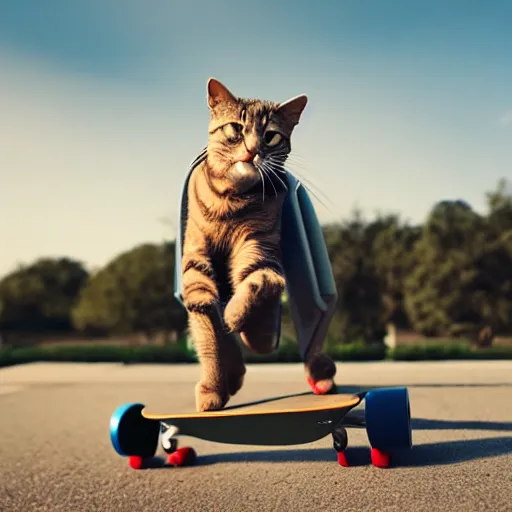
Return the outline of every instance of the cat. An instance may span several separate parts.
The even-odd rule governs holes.
[[[283,103],[237,97],[220,81],[210,77],[207,83],[207,102],[209,110],[208,140],[203,159],[191,172],[187,190],[188,212],[184,230],[182,266],[183,301],[188,313],[188,325],[201,368],[201,376],[195,387],[196,410],[200,412],[222,409],[242,386],[246,371],[240,341],[256,354],[266,354],[275,351],[279,336],[280,302],[286,284],[280,257],[281,214],[286,191],[283,166],[291,150],[291,136],[307,103],[306,95],[297,96]],[[330,392],[334,385],[335,365],[328,356],[317,350],[304,362],[308,381],[316,393]]]

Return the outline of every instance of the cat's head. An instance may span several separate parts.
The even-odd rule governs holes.
[[[297,96],[283,103],[276,103],[264,100],[239,98],[234,96],[224,85],[214,78],[210,78],[207,85],[207,99],[210,112],[209,133],[207,151],[207,159],[209,176],[213,186],[222,194],[243,194],[252,190],[260,184],[262,179],[275,181],[291,149],[291,136],[307,103],[307,97],[303,95]]]

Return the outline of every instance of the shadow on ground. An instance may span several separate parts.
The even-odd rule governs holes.
[[[388,468],[437,466],[455,464],[490,458],[512,453],[512,437],[506,437],[496,438],[488,438],[429,443],[414,446],[411,450],[398,451],[392,455],[392,467]],[[326,462],[337,463],[336,452],[332,449],[315,449],[289,449],[265,451],[229,452],[202,456],[198,455],[196,466],[204,466],[229,463],[283,463],[292,462],[299,463]],[[371,464],[369,447],[349,447],[345,453],[351,467],[367,466]],[[170,466],[163,466],[165,460],[160,457],[155,457],[146,464],[148,468],[173,468]]]
[[[503,438],[489,438],[431,443],[414,446],[411,450],[401,451],[394,454],[393,459],[397,467],[417,467],[453,464],[512,453],[512,436]],[[336,451],[329,449],[314,449],[310,450],[286,450],[228,453],[198,457],[198,464],[205,465],[230,462],[336,462]],[[346,453],[350,466],[354,467],[370,465],[370,449],[363,447],[349,447]]]
[[[473,420],[445,420],[429,419],[413,418],[411,420],[412,430],[478,430],[501,431],[512,431],[512,422],[481,421]]]
[[[386,386],[372,385],[337,385],[337,393],[344,394],[355,394],[374,389],[381,389],[391,387],[421,388],[469,388],[495,388],[512,387],[512,383],[508,382],[506,383],[434,383],[412,384],[407,384],[401,383],[385,385]]]
[[[403,452],[397,453],[395,459],[398,466],[415,467],[446,465],[467,462],[479,459],[486,459],[512,453],[512,437],[493,437],[477,439],[450,441],[435,443],[428,443],[415,446],[408,452]]]

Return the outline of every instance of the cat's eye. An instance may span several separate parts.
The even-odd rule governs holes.
[[[280,143],[282,139],[282,135],[280,133],[273,131],[267,131],[264,136],[264,140],[266,145],[271,146],[269,147],[275,146]]]
[[[237,123],[229,123],[224,126],[223,129],[224,134],[229,141],[232,142],[236,142],[240,139],[242,130],[243,129],[242,125],[241,125]]]

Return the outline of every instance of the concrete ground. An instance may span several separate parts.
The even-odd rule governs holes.
[[[151,470],[134,471],[111,447],[108,426],[111,413],[121,403],[139,401],[169,410],[194,410],[193,387],[200,371],[196,365],[41,364],[34,364],[0,369],[0,511],[55,511],[76,512],[139,511],[295,511],[312,509],[326,511],[465,511],[512,511],[512,362],[479,362],[399,363],[340,363],[337,384],[350,391],[373,386],[408,385],[410,393],[414,449],[400,456],[395,467],[382,469],[371,466],[365,430],[349,430],[351,468],[338,467],[330,438],[297,447],[253,447],[219,444],[188,438],[180,443],[193,445],[199,454],[198,466],[182,468],[158,467],[158,458]],[[283,394],[308,391],[300,365],[254,365],[249,367],[245,386],[232,404]]]

